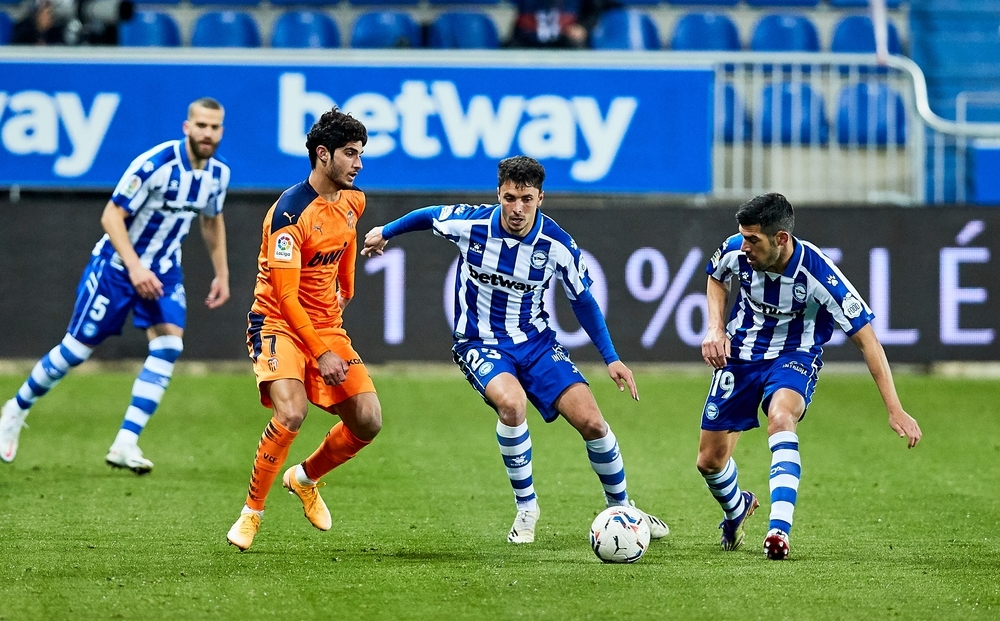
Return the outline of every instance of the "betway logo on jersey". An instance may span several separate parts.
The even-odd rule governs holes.
[[[495,287],[499,287],[508,289],[519,292],[530,292],[538,289],[538,285],[533,285],[509,279],[502,275],[494,273],[488,273],[484,271],[477,271],[472,265],[468,264],[470,278],[484,284],[489,284]]]
[[[454,82],[409,80],[403,82],[399,93],[393,98],[374,92],[357,93],[342,103],[341,107],[366,124],[369,137],[365,152],[368,157],[384,156],[400,148],[411,158],[428,159],[441,156],[446,146],[455,158],[466,159],[474,157],[480,144],[487,157],[499,159],[513,154],[515,143],[519,152],[540,160],[551,159],[574,160],[569,174],[575,181],[592,182],[603,179],[609,172],[638,106],[638,100],[633,97],[615,97],[604,115],[594,97],[565,97],[549,94],[528,98],[518,95],[507,95],[496,101],[483,94],[460,94]],[[305,157],[307,119],[315,119],[335,105],[334,100],[324,93],[307,90],[305,76],[300,73],[285,73],[279,77],[279,149],[285,154]],[[444,136],[435,135],[429,130],[428,119],[435,116],[440,120]],[[586,159],[581,159],[577,138],[579,129],[587,150]]]
[[[7,151],[15,155],[57,155],[52,169],[56,176],[69,178],[78,177],[89,171],[102,144],[121,99],[119,93],[97,93],[87,113],[78,93],[58,92],[52,95],[39,91],[30,90],[11,93],[0,91],[0,140]],[[64,129],[69,144],[60,144],[60,126]]]

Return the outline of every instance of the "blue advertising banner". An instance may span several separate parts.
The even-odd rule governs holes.
[[[361,119],[370,132],[358,185],[366,190],[425,191],[482,189],[494,180],[497,160],[522,153],[539,159],[547,166],[547,191],[694,193],[711,191],[713,73],[710,69],[643,66],[529,66],[420,64],[420,59],[366,65],[360,62],[320,63],[273,62],[259,53],[248,61],[170,60],[153,61],[112,59],[0,58],[0,185],[54,188],[111,188],[132,158],[160,142],[179,137],[188,102],[208,94],[226,106],[226,133],[218,153],[233,167],[232,189],[282,189],[302,179],[308,170],[304,136],[319,114],[337,105]]]

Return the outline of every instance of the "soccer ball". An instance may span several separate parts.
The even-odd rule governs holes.
[[[593,521],[590,532],[591,547],[598,558],[605,563],[633,563],[642,557],[650,541],[650,530],[644,514],[634,507],[624,506],[614,506],[604,510]]]

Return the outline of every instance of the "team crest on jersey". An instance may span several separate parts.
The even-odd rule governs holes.
[[[793,297],[796,301],[801,303],[805,302],[807,295],[807,290],[805,285],[801,283],[796,283],[793,287]]]
[[[356,225],[356,216],[353,210],[349,210],[346,217],[348,226],[349,229],[354,230]]]
[[[439,220],[444,220],[450,217],[455,209],[453,205],[443,206],[440,213]]]
[[[842,303],[842,307],[843,311],[848,318],[854,319],[860,316],[863,310],[863,306],[859,299],[849,292],[845,297]]]
[[[548,258],[548,253],[542,250],[535,250],[531,256],[531,265],[536,269],[541,269],[546,265]]]
[[[133,175],[129,180],[122,194],[126,197],[130,199],[134,197],[142,185],[142,181],[137,175]]]
[[[275,260],[284,261],[291,261],[293,256],[294,241],[290,234],[286,233],[282,233],[278,237],[275,243],[274,258]]]

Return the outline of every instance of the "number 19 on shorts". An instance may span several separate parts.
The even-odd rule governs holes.
[[[735,377],[732,372],[724,369],[718,369],[714,374],[713,380],[710,392],[710,397],[717,397],[722,390],[721,399],[728,399],[733,393],[735,386]]]

